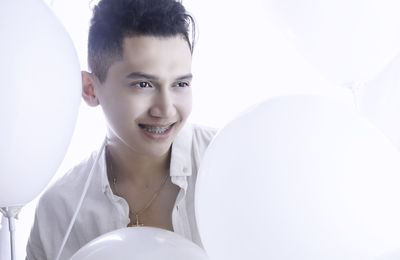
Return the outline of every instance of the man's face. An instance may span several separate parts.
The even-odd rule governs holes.
[[[191,77],[191,53],[187,42],[181,36],[167,37],[137,36],[126,38],[123,43],[123,59],[114,63],[109,69],[105,82],[96,88],[96,94],[108,122],[108,136],[112,142],[116,142],[126,146],[135,152],[147,156],[161,156],[167,153],[176,135],[185,122],[191,111],[192,104]]]

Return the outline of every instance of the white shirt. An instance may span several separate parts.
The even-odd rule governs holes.
[[[94,163],[98,152],[94,152],[89,158],[72,169],[44,193],[37,206],[34,224],[32,228],[27,247],[27,259],[34,260],[55,259],[71,219],[75,211],[89,173]],[[215,133],[213,129],[186,124],[178,134],[172,145],[170,168],[171,181],[180,188],[172,214],[173,230],[177,233],[199,245],[202,246],[197,227],[194,210],[194,199],[195,183],[200,161],[204,152]],[[68,259],[78,250],[90,241],[103,234],[126,226],[130,223],[129,214],[129,207],[126,200],[113,194],[107,176],[107,170],[104,150],[94,168],[95,171],[85,198],[60,259]]]

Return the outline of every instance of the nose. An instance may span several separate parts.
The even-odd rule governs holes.
[[[169,118],[174,116],[176,112],[174,98],[173,93],[169,93],[171,92],[167,90],[161,90],[156,93],[155,93],[150,111],[150,115],[154,117],[161,118]]]

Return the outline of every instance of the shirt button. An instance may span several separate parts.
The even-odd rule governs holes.
[[[183,170],[184,173],[188,173],[188,168],[186,167],[184,167]]]

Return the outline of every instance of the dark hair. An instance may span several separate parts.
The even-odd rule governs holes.
[[[123,42],[124,38],[138,35],[164,37],[182,35],[187,42],[192,52],[194,46],[195,24],[192,16],[188,14],[182,4],[175,0],[101,0],[94,8],[89,31],[88,44],[88,65],[92,72],[99,78],[100,82],[104,82],[106,78],[109,67],[116,61],[122,58],[123,50]],[[189,36],[191,30],[192,35]]]

